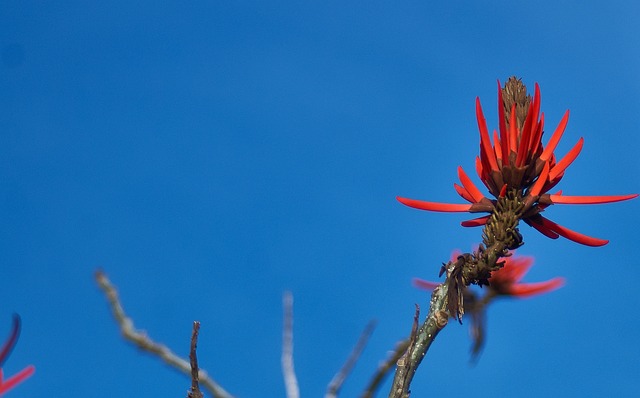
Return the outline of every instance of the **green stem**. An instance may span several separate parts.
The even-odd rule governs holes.
[[[411,341],[404,356],[398,362],[389,398],[407,398],[410,394],[410,385],[417,369],[433,341],[440,331],[446,326],[448,318],[448,314],[446,310],[447,300],[448,284],[444,283],[435,289],[431,297],[429,313],[421,327],[411,337]]]

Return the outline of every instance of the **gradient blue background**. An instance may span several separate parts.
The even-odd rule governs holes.
[[[415,302],[427,308],[427,294],[410,286],[412,276],[436,280],[439,266],[455,248],[467,250],[479,242],[481,231],[458,226],[467,216],[419,212],[396,203],[395,195],[447,202],[460,202],[452,187],[459,164],[472,173],[479,142],[474,110],[475,96],[482,98],[490,129],[496,128],[496,80],[515,74],[541,86],[548,131],[555,127],[567,107],[573,112],[558,154],[564,154],[583,135],[585,148],[560,185],[566,194],[618,194],[640,192],[638,150],[640,102],[640,7],[636,1],[581,2],[283,1],[135,2],[53,2],[3,1],[0,5],[0,315],[0,335],[7,335],[14,310],[23,316],[23,336],[4,369],[9,376],[31,362],[38,367],[34,377],[7,396],[184,397],[190,381],[122,341],[92,273],[102,267],[119,288],[126,311],[154,338],[186,356],[193,319],[202,321],[199,354],[201,366],[237,397],[284,397],[280,365],[282,293],[289,288],[295,296],[295,364],[303,397],[321,396],[369,319],[380,323],[341,396],[357,397],[381,359],[410,329]],[[639,321],[635,314],[640,273],[637,257],[638,200],[620,204],[593,206],[555,206],[546,213],[551,219],[578,231],[612,241],[604,248],[589,248],[561,239],[552,242],[523,224],[526,245],[519,252],[537,257],[526,282],[565,276],[568,285],[554,293],[527,300],[498,302],[489,309],[488,342],[477,366],[469,366],[468,325],[450,324],[436,341],[413,383],[414,396],[635,396],[640,386]]]

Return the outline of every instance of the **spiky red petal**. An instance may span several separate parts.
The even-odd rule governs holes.
[[[566,128],[568,122],[569,114],[569,110],[567,110],[558,126],[551,137],[545,148],[540,156],[540,160],[544,161],[548,161],[551,157],[561,138]]]
[[[530,143],[531,137],[535,132],[537,125],[538,116],[540,107],[540,93],[538,84],[536,82],[533,101],[530,104],[522,130],[516,160],[516,167],[522,167],[528,159],[528,155],[530,151]]]
[[[549,199],[555,204],[599,204],[616,202],[628,200],[635,198],[639,195],[637,194],[623,195],[601,196],[573,196],[555,195],[551,194],[553,195],[549,195]]]
[[[477,96],[476,101],[476,115],[478,126],[480,131],[481,143],[481,154],[484,159],[486,159],[492,171],[498,171],[498,167],[496,158],[495,153],[492,146],[488,131],[487,125],[482,110],[479,98]]]
[[[470,211],[472,205],[468,204],[451,204],[434,202],[430,202],[411,199],[400,197],[399,196],[395,198],[401,203],[407,206],[418,209],[431,211],[442,212],[466,212]]]
[[[5,381],[3,379],[3,373],[0,367],[0,395],[4,394],[31,376],[35,372],[35,368],[33,365],[29,365],[15,375],[11,377]]]
[[[554,181],[558,176],[562,174],[567,167],[576,159],[583,147],[584,139],[581,137],[573,148],[550,170],[549,177],[549,181]]]
[[[501,168],[502,165],[502,151],[501,147],[500,138],[496,130],[494,130],[493,133],[494,150],[498,163],[498,164]]]
[[[517,153],[517,131],[518,133],[517,124],[516,105],[514,102],[511,112],[510,116],[509,137],[509,148],[512,152]]]
[[[531,283],[519,283],[511,285],[507,290],[507,293],[512,296],[523,298],[545,293],[555,290],[561,287],[565,284],[565,278],[557,277],[547,281],[543,282]]]
[[[524,219],[523,221],[532,227],[545,236],[551,239],[558,239],[560,235],[555,232],[550,230],[542,225],[541,223],[537,221],[538,216],[534,216]]]
[[[441,285],[441,283],[433,282],[418,278],[413,278],[412,281],[413,285],[416,287],[427,290],[433,290],[437,287]]]
[[[535,218],[543,227],[556,233],[559,235],[564,237],[577,243],[583,244],[589,246],[596,247],[606,245],[609,241],[607,240],[591,237],[585,235],[574,231],[560,225],[538,214],[530,219]]]
[[[460,165],[458,168],[458,175],[463,187],[464,187],[474,200],[476,202],[480,202],[484,197],[484,196],[475,185],[464,171]]]
[[[512,284],[520,281],[532,266],[534,261],[533,257],[527,256],[519,257],[515,256],[505,258],[503,267],[498,270],[493,272],[489,280],[493,285],[508,284]]]
[[[545,184],[548,178],[550,170],[549,163],[545,161],[542,171],[540,175],[532,187],[528,195],[537,197],[541,192],[541,190]]]
[[[498,79],[498,113],[500,136],[500,145],[502,153],[503,166],[509,166],[509,151],[510,147],[509,140],[509,136],[508,132],[506,128],[506,122],[504,108],[501,85]]]
[[[461,222],[461,225],[465,227],[474,227],[481,226],[486,224],[490,217],[489,215]]]
[[[474,203],[474,200],[465,188],[455,183],[453,184],[454,188],[459,195],[464,199],[472,203]]]

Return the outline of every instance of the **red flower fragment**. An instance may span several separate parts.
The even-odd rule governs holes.
[[[565,130],[569,115],[568,110],[551,136],[547,145],[543,148],[542,141],[544,122],[544,113],[540,113],[540,89],[536,83],[533,98],[526,96],[526,89],[519,80],[511,77],[503,89],[498,82],[499,135],[495,130],[491,140],[479,98],[476,98],[476,116],[480,134],[480,156],[476,158],[476,171],[481,180],[494,198],[502,198],[510,191],[515,191],[525,205],[520,219],[549,238],[555,239],[561,236],[575,242],[590,246],[603,246],[609,241],[584,235],[559,225],[539,214],[547,207],[554,204],[598,204],[622,201],[636,198],[638,194],[606,196],[564,196],[561,192],[549,195],[548,191],[560,182],[566,169],[577,157],[583,147],[583,138],[579,139],[575,146],[562,158],[557,160],[554,152]],[[456,192],[471,204],[451,204],[423,201],[398,197],[397,200],[406,205],[417,209],[441,212],[493,212],[497,201],[484,196],[460,166],[458,175],[462,185],[454,184]],[[489,219],[489,215],[462,222],[463,226],[468,227],[485,225]]]
[[[507,296],[523,298],[550,292],[563,286],[565,282],[563,278],[557,277],[547,281],[534,283],[519,283],[533,264],[533,257],[527,256],[518,257],[512,256],[510,257],[505,257],[503,267],[492,273],[489,279],[489,287],[494,295]],[[413,282],[414,286],[427,290],[433,290],[440,284],[438,283],[417,278],[413,278]],[[454,254],[454,257],[458,256]]]
[[[498,294],[508,296],[518,297],[522,298],[550,292],[559,288],[564,285],[564,278],[558,277],[552,279],[544,282],[530,283],[520,283],[520,281],[528,271],[533,264],[533,257],[525,256],[520,257],[506,257],[502,268],[492,273],[491,277],[489,278],[490,288]]]
[[[20,332],[20,317],[14,314],[12,330],[9,337],[0,350],[0,395],[1,395],[7,392],[30,377],[35,371],[35,367],[31,364],[13,376],[5,380],[2,368],[1,367],[5,362],[16,343]]]

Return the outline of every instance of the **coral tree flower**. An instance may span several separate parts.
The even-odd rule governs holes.
[[[560,236],[588,246],[603,246],[609,241],[584,235],[557,224],[540,214],[547,207],[554,204],[596,204],[622,201],[636,198],[638,194],[610,196],[566,196],[561,193],[549,194],[550,190],[560,182],[566,169],[577,157],[583,147],[583,137],[562,159],[557,159],[554,152],[565,130],[570,112],[566,112],[545,146],[541,145],[544,128],[544,113],[540,113],[540,87],[536,84],[533,98],[526,95],[526,89],[520,80],[511,77],[502,89],[498,80],[498,99],[499,133],[495,131],[490,135],[479,99],[476,97],[476,116],[480,134],[480,156],[476,158],[476,172],[492,196],[497,199],[503,197],[509,192],[514,192],[523,204],[519,218],[549,238],[555,239]],[[451,204],[423,201],[398,197],[398,201],[410,207],[425,210],[443,212],[493,212],[497,200],[485,197],[460,166],[458,175],[462,185],[454,184],[455,191],[470,204]],[[465,227],[486,225],[490,215],[462,222]]]
[[[504,258],[504,263],[502,267],[492,273],[489,282],[490,296],[507,296],[523,298],[550,292],[564,286],[564,278],[557,277],[547,281],[534,283],[519,283],[532,266],[534,261],[533,257],[527,256],[511,256]],[[429,290],[435,289],[439,283],[413,278],[413,284],[417,287]],[[457,257],[458,253],[454,253],[453,257]]]
[[[12,331],[9,337],[0,350],[0,395],[1,395],[7,392],[30,377],[35,371],[35,367],[31,364],[13,376],[5,380],[2,368],[1,368],[4,363],[17,342],[20,330],[20,318],[18,315],[14,315]]]

